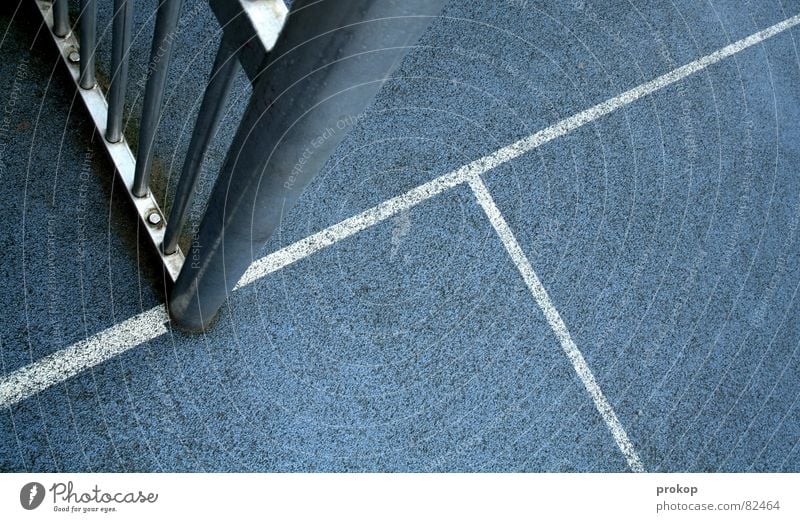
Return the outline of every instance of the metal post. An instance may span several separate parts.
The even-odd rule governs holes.
[[[68,11],[68,0],[54,0],[53,5],[53,16],[54,22],[53,31],[55,35],[63,38],[69,34],[70,30]]]
[[[157,128],[160,118],[171,54],[181,8],[182,0],[162,0],[158,8],[150,57],[149,72],[150,76],[146,85],[133,186],[133,193],[138,197],[143,197],[147,195],[153,153],[152,148]]]
[[[122,139],[122,126],[128,78],[129,51],[131,43],[131,32],[133,12],[133,0],[115,0],[114,8],[112,44],[112,74],[109,91],[109,105],[106,129],[106,138],[109,142],[116,143]]]
[[[201,165],[209,144],[216,131],[235,76],[239,69],[239,63],[236,57],[235,49],[223,35],[213,66],[209,83],[205,91],[177,187],[174,200],[167,223],[163,248],[164,253],[170,254],[176,251],[181,230],[185,223],[187,215],[187,209],[201,171]]]
[[[441,9],[445,0],[354,0],[344,3],[333,0],[295,0],[287,23],[254,86],[253,93],[214,188],[197,236],[169,298],[170,315],[176,327],[193,331],[203,330],[209,325],[235,285],[270,237],[284,215],[293,205],[406,53]]]
[[[81,0],[80,27],[80,70],[79,83],[82,88],[87,89],[93,88],[95,84],[96,21],[96,17],[97,9],[96,0]]]

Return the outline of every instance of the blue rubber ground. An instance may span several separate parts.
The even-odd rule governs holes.
[[[460,186],[236,292],[213,329],[205,336],[166,334],[0,412],[0,471],[626,471],[628,465],[540,310],[468,187]],[[800,245],[796,236],[800,214],[800,29],[793,28],[487,173],[483,178],[649,471],[800,471],[800,298]],[[269,243],[266,254],[699,57],[799,13],[799,1],[719,2],[604,2],[519,0],[489,3],[454,0],[414,49]],[[99,146],[93,144],[86,118],[46,38],[30,49],[38,29],[32,9],[0,8],[0,171],[2,278],[0,358],[3,375],[163,302],[162,283]],[[166,194],[174,183],[219,35],[213,16],[199,0],[186,2],[157,153],[156,184]],[[207,194],[249,90],[241,77],[230,109],[210,155]],[[154,1],[138,3],[132,78],[146,74]],[[143,91],[135,83],[129,94],[133,132]]]

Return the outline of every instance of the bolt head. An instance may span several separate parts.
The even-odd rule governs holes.
[[[154,226],[157,226],[161,224],[162,220],[160,213],[157,211],[153,210],[147,215],[147,219],[148,223]]]
[[[68,56],[69,61],[72,63],[79,63],[80,61],[80,53],[77,51],[71,51]]]

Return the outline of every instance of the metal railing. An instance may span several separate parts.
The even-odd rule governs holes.
[[[170,287],[167,305],[174,325],[194,332],[207,328],[234,287],[302,192],[332,154],[348,130],[326,131],[363,113],[398,63],[441,9],[446,0],[294,0],[290,13],[282,0],[208,0],[224,32],[192,133],[169,216],[166,220],[149,187],[154,143],[161,114],[175,34],[183,0],[161,0],[158,6],[135,159],[122,131],[133,18],[133,0],[114,0],[111,71],[108,101],[95,79],[97,0],[80,0],[79,41],[73,36],[66,0],[35,0],[98,132],[153,247],[160,256]],[[189,255],[185,257],[178,244],[208,146],[218,127],[234,78],[241,68],[247,74],[253,90],[212,191]]]

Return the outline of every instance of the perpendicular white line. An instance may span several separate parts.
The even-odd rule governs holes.
[[[164,307],[158,306],[132,317],[66,348],[53,353],[29,365],[5,375],[0,382],[0,408],[5,408],[69,378],[87,369],[167,332],[166,324],[168,317]]]
[[[800,14],[794,16],[661,76],[563,120],[444,175],[281,249],[254,262],[237,284],[238,289],[370,227],[462,183],[475,176],[486,172],[569,132],[701,70],[730,56],[780,33],[800,23]],[[109,358],[136,346],[120,344],[116,349],[106,352],[86,343],[93,339],[111,339],[118,335],[118,328],[127,321],[111,327],[93,336],[0,378],[0,405],[5,406],[31,396],[88,368],[105,360],[97,358],[98,354],[107,353]],[[86,364],[55,364],[59,357],[71,356],[85,352],[89,358]],[[47,373],[40,365],[46,361],[52,369],[81,368],[76,371],[51,371],[52,380],[40,380]],[[150,338],[141,337],[139,344],[164,333],[155,324],[143,330],[152,334]],[[135,317],[151,317],[147,314],[165,313],[160,305]],[[37,380],[23,380],[18,375],[25,373],[37,376]],[[25,387],[13,393],[5,391],[27,383]],[[7,402],[5,397],[20,397],[15,401]],[[156,320],[163,326],[161,315]]]
[[[476,175],[468,180],[470,187],[513,262],[519,271],[552,330],[555,334],[563,350],[593,401],[596,408],[605,422],[616,443],[626,459],[631,471],[644,472],[644,467],[628,436],[577,346],[574,342],[563,320],[523,251],[480,176]]]

